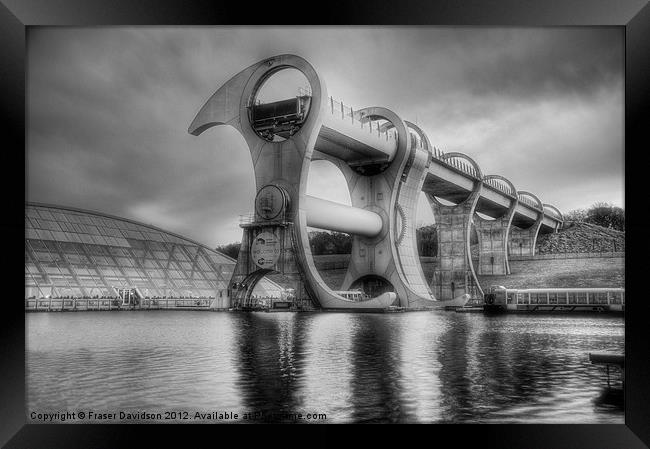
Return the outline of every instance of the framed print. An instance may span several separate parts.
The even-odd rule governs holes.
[[[649,443],[647,306],[641,290],[645,269],[646,199],[643,158],[649,96],[650,8],[643,0],[613,3],[574,1],[552,6],[537,2],[378,3],[325,9],[317,19],[300,17],[305,5],[277,5],[262,13],[247,5],[168,2],[4,2],[0,7],[2,45],[2,112],[9,143],[5,149],[6,233],[13,233],[4,262],[9,287],[2,331],[2,442],[7,448],[128,446],[135,436],[167,443],[200,436],[212,441],[241,437],[238,424],[259,424],[281,437],[296,427],[268,425],[304,423],[322,439],[348,424],[409,424],[431,442],[445,437],[466,445],[472,433],[484,445],[498,447],[647,447]],[[24,300],[18,302],[16,257],[24,251]],[[373,437],[394,432],[390,426],[372,426]],[[22,181],[24,197],[14,192]]]

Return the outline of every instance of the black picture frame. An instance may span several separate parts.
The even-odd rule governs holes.
[[[603,25],[625,27],[625,180],[627,253],[625,265],[627,298],[626,322],[625,425],[470,425],[470,431],[454,425],[410,426],[407,430],[378,425],[360,431],[365,438],[394,436],[414,442],[412,432],[417,431],[426,443],[462,445],[475,440],[483,447],[555,448],[647,448],[650,444],[650,343],[647,335],[650,301],[644,300],[643,275],[649,271],[647,234],[647,195],[644,191],[646,172],[643,155],[647,150],[650,95],[650,5],[644,0],[565,0],[561,2],[522,0],[492,1],[466,0],[389,2],[385,0],[344,5],[296,3],[268,4],[263,9],[253,8],[253,3],[167,0],[115,1],[85,0],[2,0],[0,7],[0,76],[2,105],[0,109],[5,145],[1,153],[5,196],[1,224],[5,247],[2,258],[5,288],[0,333],[0,443],[10,448],[130,447],[135,438],[143,438],[150,446],[160,441],[166,445],[185,444],[202,437],[212,446],[225,444],[225,436],[242,440],[250,438],[237,426],[94,425],[58,425],[25,424],[25,315],[23,302],[15,299],[21,294],[18,260],[23,248],[25,198],[16,193],[18,181],[25,183],[25,66],[26,26],[159,25],[286,24],[378,25],[574,26]],[[317,435],[301,442],[307,445],[312,441],[333,445],[339,443],[338,431],[342,426],[317,425],[306,428]],[[264,426],[262,438],[293,438],[294,428]]]

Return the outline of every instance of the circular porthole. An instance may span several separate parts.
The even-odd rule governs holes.
[[[249,119],[254,130],[262,138],[271,142],[280,142],[289,138],[298,131],[306,120],[311,106],[311,86],[307,78],[300,70],[290,67],[280,67],[275,71],[269,72],[268,76],[262,80],[259,86],[253,93],[249,106]]]

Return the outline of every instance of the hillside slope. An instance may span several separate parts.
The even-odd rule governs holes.
[[[556,233],[544,234],[539,234],[536,243],[536,254],[592,253],[615,252],[625,252],[625,233],[614,229],[605,228],[594,224],[586,223],[570,223],[563,229]],[[471,245],[472,259],[478,259],[478,244]]]
[[[564,229],[556,233],[540,235],[537,240],[536,251],[539,254],[574,253],[601,252],[625,252],[625,233],[617,230],[602,227],[594,224],[586,223],[571,223]]]

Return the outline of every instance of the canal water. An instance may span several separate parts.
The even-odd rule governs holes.
[[[66,422],[105,422],[88,416],[88,412],[116,414],[109,422],[141,422],[150,420],[168,422],[246,422],[245,415],[258,421],[350,422],[567,423],[624,423],[623,399],[616,388],[608,390],[606,368],[590,364],[587,352],[624,351],[624,318],[594,315],[514,315],[486,316],[480,313],[418,312],[387,314],[319,313],[219,313],[195,311],[134,311],[122,312],[26,313],[27,421],[42,422],[35,413],[84,412],[85,419],[76,418]],[[613,369],[610,374],[612,387],[620,388],[621,374]],[[120,419],[119,412],[131,413],[130,420]]]

